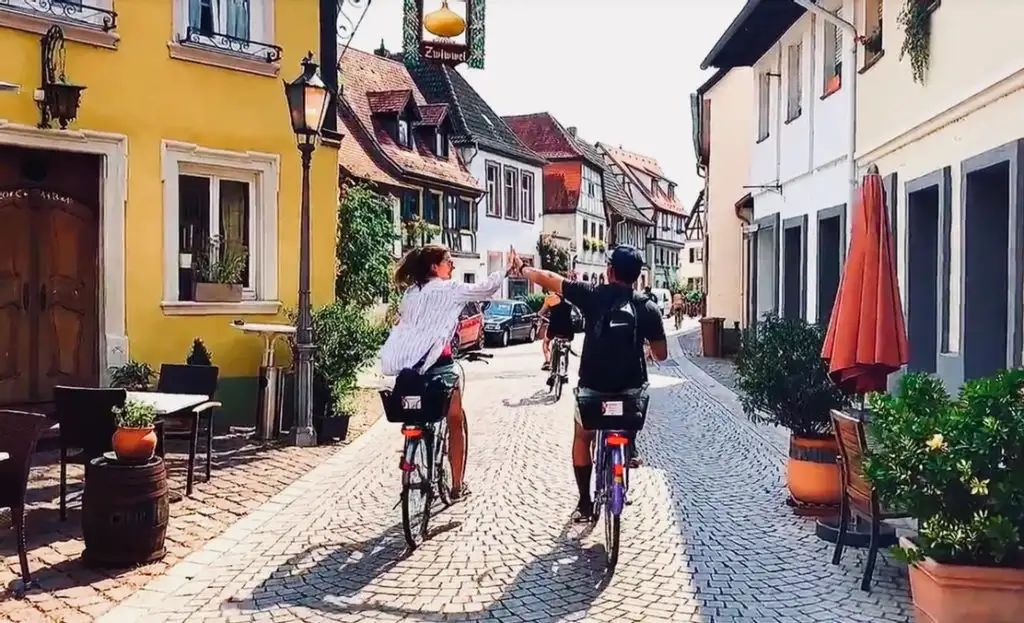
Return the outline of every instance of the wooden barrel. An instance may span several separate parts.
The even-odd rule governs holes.
[[[118,567],[152,562],[163,558],[166,553],[164,545],[169,513],[168,486],[165,466],[161,458],[156,457],[143,464],[125,463],[101,457],[90,461],[85,470],[85,484],[82,506],[82,525],[85,548],[83,558],[88,564]]]

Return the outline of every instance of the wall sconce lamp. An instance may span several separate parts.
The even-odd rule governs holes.
[[[66,129],[69,123],[76,118],[78,111],[82,92],[86,87],[73,84],[67,81],[65,70],[65,56],[64,35],[60,26],[51,26],[41,40],[42,54],[41,52],[42,86],[35,94],[35,99],[39,103],[41,114],[40,128],[50,128],[52,121],[56,120],[62,129]]]

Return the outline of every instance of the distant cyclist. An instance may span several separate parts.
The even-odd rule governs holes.
[[[545,299],[539,314],[546,319],[546,325],[543,343],[544,363],[541,370],[550,370],[551,364],[551,341],[557,338],[565,339],[571,341],[574,337],[572,322],[572,306],[556,293],[552,292]]]
[[[466,440],[463,434],[465,417],[451,350],[451,343],[461,311],[466,303],[486,300],[499,290],[508,273],[494,272],[482,283],[469,284],[452,279],[454,264],[448,249],[441,245],[428,245],[410,250],[401,260],[395,274],[396,285],[405,288],[399,310],[399,321],[391,331],[381,350],[382,373],[393,377],[407,369],[414,369],[433,383],[442,384],[453,390],[448,415],[452,480],[452,500],[459,500],[470,492],[464,482]],[[516,260],[515,251],[509,251],[509,268]]]
[[[640,275],[645,261],[637,249],[628,245],[619,245],[608,252],[606,274],[608,283],[599,285],[585,282],[570,281],[555,273],[530,267],[522,267],[522,262],[517,260],[513,268],[521,270],[524,277],[545,289],[556,293],[581,310],[585,320],[585,335],[579,369],[579,393],[583,395],[642,393],[648,381],[644,346],[647,342],[654,358],[660,361],[667,359],[667,344],[660,312],[656,304],[644,295],[634,292],[634,286]],[[591,490],[593,432],[584,430],[576,420],[572,457],[580,499],[573,519],[578,522],[589,521],[593,514]]]

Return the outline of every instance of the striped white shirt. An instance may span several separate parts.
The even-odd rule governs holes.
[[[482,283],[469,284],[451,280],[433,279],[421,287],[412,286],[404,293],[399,310],[399,322],[392,330],[381,350],[382,374],[394,376],[424,359],[421,373],[437,362],[446,346],[450,343],[456,329],[461,311],[465,303],[486,300],[501,288],[505,275],[501,272],[494,272]]]

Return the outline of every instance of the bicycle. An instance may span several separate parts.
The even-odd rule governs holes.
[[[628,497],[629,487],[629,458],[633,435],[643,427],[649,399],[645,387],[640,395],[622,394],[610,394],[581,398],[576,390],[581,426],[586,430],[595,431],[595,441],[592,452],[594,471],[594,490],[592,498],[594,506],[593,524],[603,515],[604,522],[607,569],[613,570],[618,562],[620,545],[621,517],[623,508],[631,503]]]
[[[551,349],[550,370],[548,380],[548,385],[550,390],[554,395],[556,403],[560,398],[564,384],[568,382],[568,366],[569,356],[572,352],[570,341],[564,338],[559,337],[551,340]]]
[[[401,433],[405,439],[399,466],[402,473],[402,489],[397,506],[401,505],[403,532],[409,548],[414,549],[426,539],[435,495],[446,508],[452,504],[449,447],[450,431],[446,420],[453,391],[438,392],[436,388],[423,387],[419,394],[397,395],[391,390],[380,390],[388,421],[403,423]],[[458,354],[457,360],[488,360],[493,356],[476,350]],[[468,440],[466,421],[463,417],[463,436]]]

